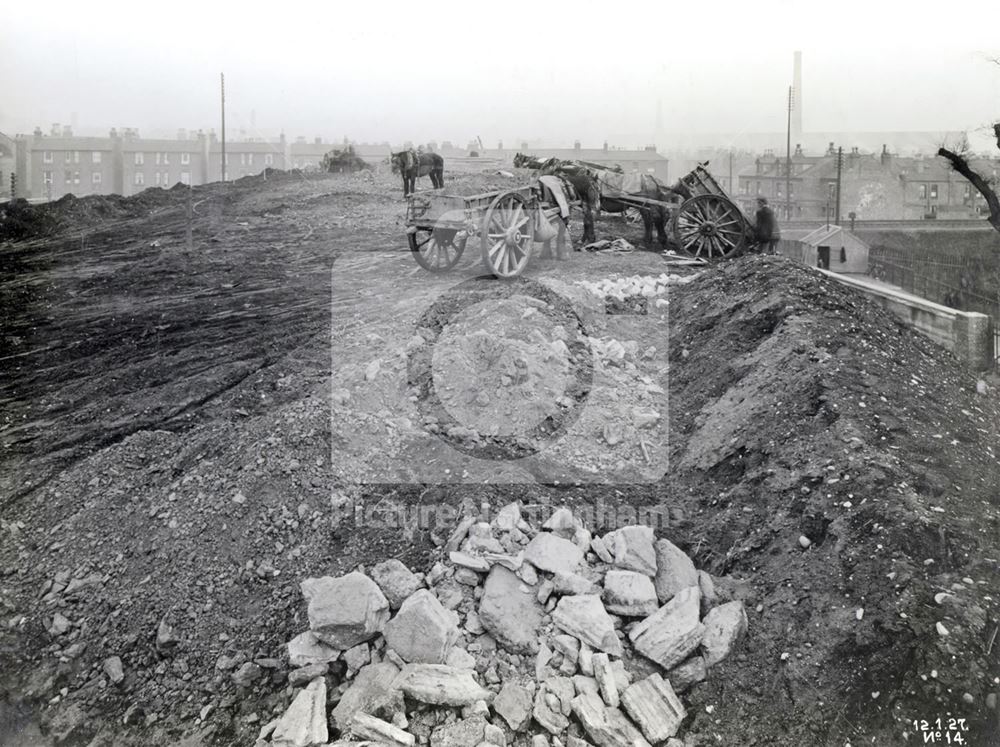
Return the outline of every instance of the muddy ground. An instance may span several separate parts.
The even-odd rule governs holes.
[[[691,715],[682,728],[689,745],[819,745],[924,743],[912,721],[965,718],[964,744],[988,744],[997,739],[998,648],[998,391],[857,294],[783,258],[749,257],[706,270],[668,265],[658,253],[571,254],[569,261],[540,260],[499,299],[480,275],[474,254],[447,278],[420,270],[406,251],[399,186],[385,176],[273,174],[194,189],[193,248],[185,244],[185,191],[146,190],[141,206],[70,200],[56,234],[0,247],[0,397],[2,401],[0,501],[0,744],[245,744],[290,702],[283,645],[306,626],[298,581],[392,556],[425,570],[450,526],[393,525],[393,509],[506,503],[643,508],[703,569],[740,580],[751,623],[742,648],[684,697]],[[582,284],[616,276],[660,276],[666,272],[688,281],[665,284],[668,305],[601,299]],[[441,382],[440,400],[463,427],[443,437],[412,367],[433,342],[422,375]],[[273,661],[266,677],[243,689],[215,666],[221,654]],[[469,194],[512,183],[503,176],[461,175],[448,188]],[[599,343],[560,359],[555,325],[570,339],[574,323]],[[478,368],[478,357],[495,340],[517,341],[519,354]],[[609,217],[598,222],[598,235],[639,241],[641,230]],[[170,650],[157,649],[157,629],[165,619],[180,641]],[[121,657],[125,678],[113,685],[101,665],[109,656]],[[488,449],[513,445],[525,459],[499,459]],[[428,309],[457,326],[435,335]],[[605,510],[596,529],[618,521]],[[651,426],[636,409],[661,415]]]

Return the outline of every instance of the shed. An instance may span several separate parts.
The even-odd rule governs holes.
[[[782,254],[814,267],[818,267],[835,272],[849,274],[866,274],[868,269],[869,246],[855,235],[841,226],[825,225],[801,236],[787,236],[780,242],[778,251]]]

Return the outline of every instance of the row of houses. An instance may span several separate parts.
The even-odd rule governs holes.
[[[881,153],[862,153],[855,146],[842,153],[831,143],[822,155],[807,155],[798,146],[790,159],[767,152],[739,172],[737,192],[734,196],[744,210],[753,213],[757,197],[766,197],[780,217],[793,220],[832,220],[837,210],[838,181],[841,219],[878,220],[970,219],[988,215],[989,211],[983,196],[941,158],[918,156],[901,157],[891,153],[883,146]],[[1000,158],[972,158],[969,165],[988,180],[997,180]]]
[[[144,138],[134,129],[112,129],[106,137],[77,136],[65,128],[55,128],[46,135],[39,128],[31,135],[20,135],[13,138],[0,134],[0,189],[7,194],[12,173],[16,176],[16,196],[32,199],[56,199],[69,193],[79,196],[98,194],[132,195],[152,186],[168,187],[178,183],[197,185],[221,180],[223,176],[223,149],[221,141],[214,132],[180,133],[175,139]],[[256,139],[227,140],[225,147],[225,175],[228,180],[261,173],[265,169],[306,169],[318,167],[324,155],[341,145],[325,142],[320,137],[310,141],[300,137],[291,142],[283,136],[274,140]]]

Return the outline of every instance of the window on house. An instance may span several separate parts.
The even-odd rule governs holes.
[[[80,152],[78,151],[73,151],[73,159],[74,163],[79,163],[80,161]]]
[[[43,163],[52,163],[53,159],[52,152],[47,150],[43,152]]]
[[[835,199],[836,195],[836,183],[831,181],[828,185],[828,199]]]
[[[938,198],[938,185],[933,183],[930,187],[930,196],[933,200]]]
[[[134,165],[144,165],[144,154],[141,152],[136,152],[134,155]]]
[[[161,183],[161,173],[159,172],[155,172],[155,178],[156,184],[158,187]]]
[[[135,172],[134,177],[134,184],[138,186],[144,186],[144,172]]]
[[[165,187],[170,185],[169,177],[169,173],[165,172],[164,172],[162,176],[163,176],[163,184]]]
[[[919,195],[920,199],[925,199],[927,196],[927,184],[920,184],[918,190]]]
[[[180,175],[180,182],[185,185],[190,185],[191,181],[190,180],[190,172],[186,171],[182,171]]]
[[[92,184],[97,185],[101,184],[102,180],[102,174],[99,172],[93,172],[92,175]]]
[[[241,165],[245,165],[246,163],[246,154],[242,153],[240,154],[241,158],[240,161]]]
[[[70,151],[66,151],[64,155],[65,157],[65,162],[68,163],[72,162],[72,152]]]
[[[92,154],[92,163],[101,163],[102,159],[102,154],[98,151],[94,151]]]
[[[160,165],[161,163],[161,155],[163,155],[159,152],[156,152],[155,157],[156,165]]]
[[[847,263],[847,258],[846,247],[841,246],[840,251],[840,263]]]
[[[250,153],[251,154],[247,154],[247,164],[249,165],[253,165],[254,158],[254,154]]]
[[[756,194],[761,194],[762,190],[762,183],[758,180],[756,183]]]
[[[80,183],[80,172],[78,171],[74,171],[73,174],[73,183],[77,185],[81,184]]]
[[[66,170],[64,173],[64,180],[65,184],[71,184],[73,175],[71,170]]]
[[[169,164],[169,153],[164,152],[163,155],[163,164],[165,165]]]
[[[229,164],[229,153],[225,154],[224,161],[224,162],[227,167]]]
[[[181,153],[181,163],[182,165],[186,165],[190,164],[190,153]]]
[[[272,165],[273,163],[273,155],[271,154],[265,154],[265,165]]]
[[[43,183],[50,186],[53,182],[53,171],[43,171]]]

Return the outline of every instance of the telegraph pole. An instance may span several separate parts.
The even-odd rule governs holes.
[[[788,90],[787,122],[786,139],[786,220],[791,220],[791,199],[790,188],[791,164],[790,134],[791,130],[791,119],[794,97],[794,87],[790,86]]]
[[[226,149],[225,126],[225,90],[224,73],[220,73],[221,87],[221,152],[222,156],[221,173],[223,184],[226,180]]]
[[[843,148],[838,146],[837,165],[836,200],[835,224],[839,226],[841,223],[841,182],[842,174]]]

